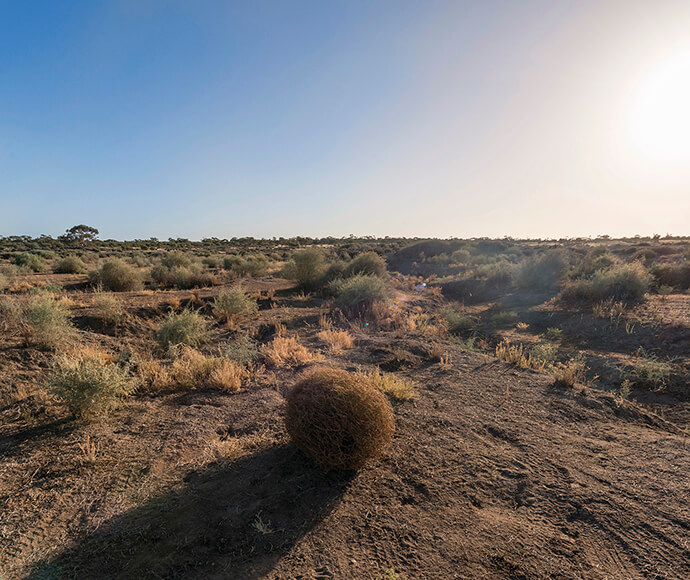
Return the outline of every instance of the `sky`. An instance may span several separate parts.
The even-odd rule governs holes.
[[[509,237],[550,238],[605,235],[690,235],[690,4],[687,0],[361,1],[279,1],[225,2],[207,0],[29,1],[0,0],[0,235],[56,235],[81,222],[100,229],[102,239],[308,236]]]

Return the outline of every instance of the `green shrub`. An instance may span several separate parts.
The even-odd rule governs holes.
[[[262,254],[250,254],[245,256],[227,256],[224,260],[224,268],[230,272],[232,276],[238,278],[250,276],[255,277],[265,276],[269,263],[267,257]]]
[[[99,270],[90,273],[89,277],[93,286],[101,286],[107,290],[119,292],[136,290],[142,288],[142,282],[140,274],[137,270],[119,258],[114,258],[105,262]]]
[[[305,372],[288,393],[285,422],[288,433],[295,445],[325,471],[360,468],[369,460],[382,454],[391,443],[395,428],[394,416],[390,404],[379,390],[375,388],[366,376],[332,368],[320,368]]]
[[[192,263],[188,266],[177,266],[167,267],[162,264],[153,267],[151,271],[151,279],[162,287],[176,287],[180,289],[191,289],[191,288],[212,286],[215,282],[215,277],[198,263]]]
[[[653,354],[647,352],[641,348],[636,353],[638,357],[628,377],[630,381],[634,386],[645,389],[655,391],[659,390],[666,386],[670,379],[672,367],[669,362],[663,361]]]
[[[593,303],[608,299],[623,302],[633,302],[642,300],[650,288],[650,275],[641,263],[636,262],[631,264],[622,264],[616,265],[605,271],[597,271],[591,279],[573,280],[565,285],[559,295],[562,300],[566,302]]]
[[[90,418],[106,414],[120,405],[123,398],[130,394],[138,387],[138,383],[129,373],[129,368],[103,361],[100,357],[84,358],[73,358],[64,356],[55,360],[46,380],[46,385],[50,392],[59,397],[65,404],[73,415],[78,418]]]
[[[259,344],[248,336],[244,335],[234,341],[227,344],[223,351],[225,357],[238,363],[244,366],[247,366],[257,361],[260,357]]]
[[[22,315],[22,323],[26,343],[42,348],[57,348],[69,342],[73,335],[73,328],[66,308],[52,296],[48,294],[35,295],[25,306]]]
[[[564,275],[568,266],[568,262],[564,252],[558,250],[554,250],[532,256],[523,261],[517,266],[515,278],[515,283],[517,287],[523,290],[530,290],[551,289],[556,287]]]
[[[351,277],[357,275],[365,275],[384,276],[387,274],[386,261],[374,252],[366,252],[361,254],[351,261],[347,266],[344,273],[345,277]]]
[[[96,313],[96,317],[103,321],[103,323],[113,325],[119,325],[124,317],[125,313],[125,309],[123,301],[112,293],[97,290],[94,294],[94,298],[93,305]]]
[[[331,285],[332,291],[336,297],[335,304],[338,308],[356,313],[361,313],[371,308],[374,303],[383,303],[388,301],[389,297],[389,292],[385,281],[380,277],[373,275],[358,275],[342,280],[336,280]]]
[[[206,341],[208,336],[208,322],[202,315],[195,311],[189,310],[185,310],[180,313],[171,312],[165,318],[156,334],[156,339],[163,348],[166,348],[180,344],[184,344],[195,347]]]
[[[291,261],[283,268],[282,277],[295,280],[300,288],[307,290],[312,290],[318,288],[322,283],[325,274],[328,268],[324,254],[322,250],[318,248],[309,248],[295,253]]]
[[[690,288],[690,262],[682,263],[662,263],[653,265],[651,269],[651,273],[658,287],[664,286],[684,290]]]
[[[256,313],[258,309],[256,300],[247,295],[241,287],[236,286],[232,288],[221,291],[218,296],[214,299],[213,308],[214,314],[222,321],[227,321],[250,316]]]
[[[462,335],[472,332],[476,326],[477,323],[476,319],[451,307],[447,307],[442,310],[441,315],[447,326],[448,330],[451,334]]]
[[[80,258],[76,256],[68,256],[58,261],[55,265],[54,270],[55,273],[72,274],[79,274],[87,272],[86,266]]]
[[[14,262],[17,266],[27,268],[35,272],[47,272],[47,265],[45,260],[39,255],[26,252],[20,254],[15,257]]]
[[[161,260],[161,265],[166,268],[169,269],[176,267],[180,267],[187,268],[192,265],[192,260],[184,253],[180,251],[175,250],[167,253],[165,255]]]

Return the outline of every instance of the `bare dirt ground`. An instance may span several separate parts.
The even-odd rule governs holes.
[[[34,394],[0,408],[0,574],[1,578],[227,578],[248,579],[405,578],[690,578],[690,442],[683,428],[610,393],[585,387],[559,388],[547,373],[519,369],[441,339],[448,361],[444,366],[427,358],[431,339],[420,335],[351,327],[357,346],[341,355],[328,354],[316,337],[322,300],[279,293],[262,305],[255,327],[287,322],[307,346],[324,354],[327,363],[347,369],[393,368],[416,383],[417,398],[395,404],[397,431],[391,451],[358,473],[321,473],[288,442],[282,423],[284,396],[300,369],[266,369],[235,395],[209,389],[139,393],[103,422],[77,423],[52,403]],[[124,293],[130,314],[120,330],[99,329],[75,289],[73,315],[80,332],[107,346],[127,342],[144,349],[166,304],[195,299],[203,309],[217,288],[193,293],[186,291]],[[2,388],[13,392],[39,381],[49,355],[22,347],[17,338],[1,339]],[[213,341],[227,340],[231,331],[217,326]],[[254,290],[268,289],[274,282],[258,281]],[[406,307],[423,300],[411,294]]]

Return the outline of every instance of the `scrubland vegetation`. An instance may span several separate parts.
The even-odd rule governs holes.
[[[201,474],[254,469],[260,478],[281,485],[262,464],[291,442],[304,454],[279,460],[299,491],[302,479],[321,490],[340,488],[318,471],[359,470],[381,479],[397,510],[423,503],[440,482],[414,483],[425,470],[419,465],[404,472],[405,446],[424,439],[422,455],[458,429],[456,395],[469,407],[493,396],[491,412],[470,414],[473,432],[510,442],[524,435],[504,433],[489,417],[498,407],[508,423],[523,420],[527,404],[546,412],[593,397],[587,410],[612,407],[620,417],[644,417],[644,423],[682,432],[690,427],[690,239],[654,238],[615,240],[497,240],[312,239],[100,242],[21,238],[0,238],[0,410],[3,420],[0,449],[26,458],[8,466],[8,483],[49,506],[50,477],[73,494],[65,502],[65,522],[87,521],[92,517],[85,505],[91,473],[121,511],[106,513],[105,507],[93,507],[102,520],[119,517]],[[84,559],[101,549],[84,539],[83,554],[59,555],[49,549],[81,536],[78,524],[65,523],[43,534],[35,549],[0,548],[0,577],[53,569],[89,569]],[[285,537],[295,513],[279,525],[281,506],[259,507],[230,534],[250,555],[254,547],[268,554],[271,538]],[[57,517],[54,506],[40,513],[27,509],[5,485],[0,487],[6,511],[21,537],[37,522]],[[54,455],[73,468],[42,475]],[[443,442],[445,453],[464,453],[464,439]],[[158,560],[150,564],[163,576],[177,570]],[[118,553],[137,550],[119,538]],[[453,481],[471,480],[461,469]],[[484,386],[468,392],[475,379]],[[530,502],[518,495],[521,510]]]

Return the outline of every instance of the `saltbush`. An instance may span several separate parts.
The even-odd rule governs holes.
[[[322,250],[318,248],[307,248],[307,249],[296,252],[291,261],[283,268],[282,277],[295,280],[300,288],[307,290],[313,290],[319,287],[322,283],[325,274],[328,268],[325,256]]]
[[[350,262],[345,269],[344,273],[345,277],[351,277],[357,275],[371,275],[383,277],[387,274],[386,261],[374,252],[364,252]]]
[[[162,348],[166,348],[180,344],[183,344],[195,347],[206,341],[208,336],[208,322],[202,315],[195,311],[189,310],[185,310],[179,313],[171,312],[166,316],[156,334],[156,338]]]
[[[77,256],[68,256],[63,258],[56,263],[54,267],[54,273],[73,274],[80,274],[86,272],[86,266],[82,260]]]
[[[331,285],[331,290],[336,295],[335,305],[341,309],[355,313],[362,313],[370,309],[376,303],[385,303],[389,298],[389,292],[385,281],[380,277],[373,275],[357,275],[344,280],[336,280]]]
[[[92,272],[89,275],[92,285],[99,286],[107,290],[119,292],[126,291],[132,291],[141,288],[142,282],[140,274],[135,268],[118,258],[114,258],[105,262],[100,269]]]
[[[84,358],[63,356],[55,360],[46,380],[46,385],[50,392],[59,397],[65,404],[73,415],[78,418],[90,418],[105,414],[118,407],[124,398],[137,388],[138,382],[130,375],[127,367],[103,360],[100,356]]]
[[[47,265],[45,259],[39,255],[26,252],[20,254],[15,257],[14,262],[17,266],[24,267],[36,272],[47,272]]]
[[[627,264],[618,264],[604,271],[597,271],[592,278],[575,280],[566,284],[561,291],[559,297],[565,302],[593,303],[608,299],[623,302],[632,302],[641,301],[649,290],[651,278],[645,267],[639,262]]]
[[[222,321],[227,321],[247,317],[255,314],[258,309],[256,300],[247,295],[242,288],[236,287],[225,289],[214,299],[213,306],[213,312],[218,319]]]

